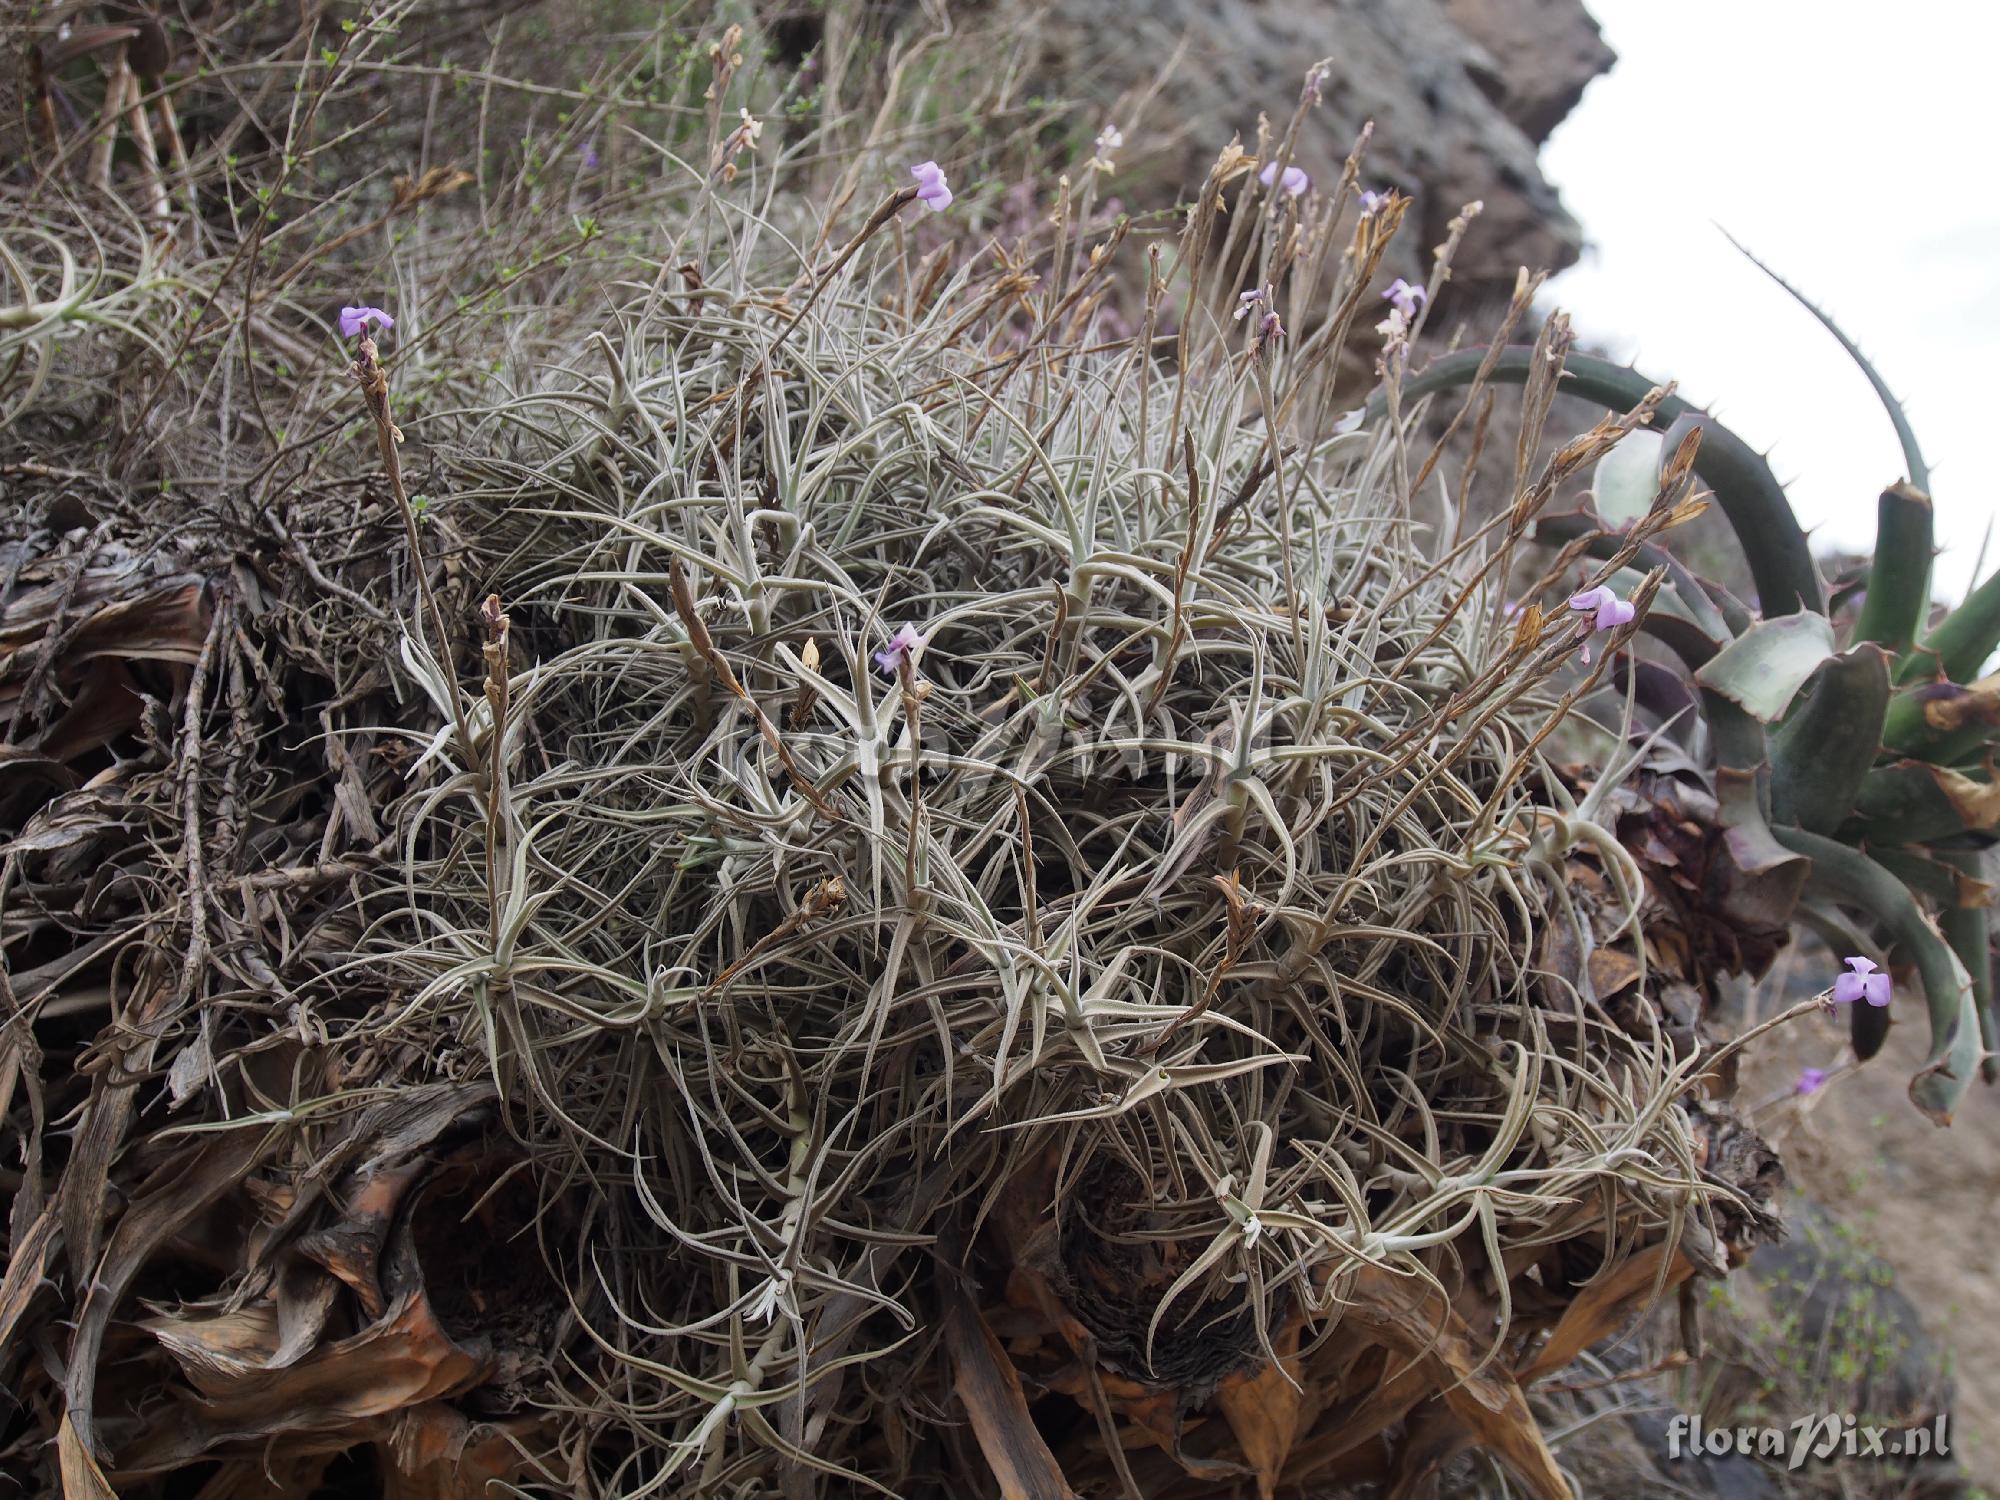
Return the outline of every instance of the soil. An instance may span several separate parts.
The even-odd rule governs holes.
[[[1845,1022],[1810,1018],[1761,1043],[1744,1071],[1739,1099],[1758,1108],[1758,1125],[1782,1154],[1794,1188],[1830,1211],[1893,1269],[1899,1285],[1920,1311],[1926,1330],[1947,1353],[1958,1390],[1953,1410],[1953,1447],[1971,1474],[1990,1486],[2000,1477],[2000,1287],[2000,1089],[1977,1087],[1968,1095],[1952,1128],[1938,1129],[1909,1103],[1906,1085],[1927,1051],[1928,1026],[1919,996],[1899,985],[1890,1035],[1882,1052],[1868,1063],[1839,1073],[1822,1091],[1808,1099],[1787,1098],[1802,1066],[1836,1068],[1845,1055]],[[1822,949],[1795,949],[1783,955],[1755,1001],[1764,1016],[1831,981]]]

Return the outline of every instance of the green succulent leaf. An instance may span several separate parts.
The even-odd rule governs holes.
[[[1865,643],[1825,661],[1809,679],[1800,698],[1770,738],[1772,771],[1771,792],[1774,821],[1831,836],[1851,814],[1863,781],[1879,753],[1890,693],[1888,655],[1879,645]]]
[[[2000,1060],[1993,1055],[1996,1036],[2000,1036],[2000,1017],[1994,1010],[1995,991],[1991,948],[1993,912],[1985,901],[1957,903],[1945,907],[1940,916],[1940,929],[1972,979],[1975,1003],[1981,1027],[1982,1043],[1988,1055],[1981,1060],[1982,1077],[1990,1084],[2000,1077]],[[1990,887],[1990,852],[1983,850],[1950,850],[1940,852],[1940,858],[1964,876],[1969,885]]]
[[[1982,760],[1996,739],[2000,739],[2000,674],[1968,685],[1941,681],[1903,687],[1891,699],[1883,731],[1884,744],[1894,751],[1942,765],[1968,760]]]
[[[1709,487],[1739,539],[1765,614],[1778,617],[1802,610],[1825,613],[1826,595],[1806,538],[1782,489],[1765,460],[1734,434],[1683,399],[1669,396],[1657,406],[1658,421],[1673,425],[1685,417],[1700,425],[1703,435],[1693,471]],[[1631,369],[1595,357],[1571,353],[1565,361],[1562,389],[1624,414],[1659,384]],[[1404,383],[1401,394],[1405,401],[1472,383],[1489,351],[1473,348],[1441,358]],[[1522,345],[1502,350],[1487,378],[1504,383],[1523,384],[1533,368],[1534,349]],[[1368,402],[1365,418],[1372,421],[1386,415],[1387,399],[1379,390]]]
[[[1980,584],[1957,609],[1952,610],[1915,648],[1899,667],[1898,682],[1911,682],[1936,675],[1961,684],[1977,677],[2000,644],[2000,572]]]
[[[1855,625],[1855,640],[1879,642],[1898,656],[1909,651],[1928,612],[1933,555],[1933,509],[1928,495],[1911,485],[1900,483],[1885,489],[1879,498],[1876,547],[1861,613]]]
[[[1700,686],[1733,702],[1761,724],[1770,724],[1784,716],[1802,686],[1836,650],[1831,624],[1823,615],[1801,612],[1759,621],[1696,672]]]
[[[1870,847],[1870,856],[1920,897],[1939,910],[1989,903],[1994,897],[1994,887],[1983,878],[1976,878],[1945,860],[1950,851],[1933,851],[1921,846],[1898,847],[1883,845]]]
[[[1866,839],[1892,844],[1919,843],[1971,833],[1989,833],[2000,827],[2000,785],[1923,761],[1905,759],[1869,771],[1855,800],[1859,834]]]
[[[1659,433],[1641,428],[1626,435],[1596,464],[1591,488],[1597,513],[1608,527],[1625,526],[1647,514],[1658,491],[1663,440]]]
[[[1901,956],[1916,966],[1925,992],[1931,1023],[1931,1048],[1925,1065],[1912,1079],[1908,1092],[1913,1103],[1938,1125],[1947,1125],[1978,1069],[1982,1048],[1972,979],[1937,927],[1923,914],[1909,890],[1882,866],[1849,846],[1800,829],[1780,828],[1772,830],[1779,843],[1813,861],[1806,891],[1868,912]]]

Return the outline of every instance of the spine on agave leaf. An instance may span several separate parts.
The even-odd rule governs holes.
[[[1876,926],[1889,935],[1898,953],[1917,968],[1926,995],[1931,1023],[1931,1049],[1925,1065],[1913,1078],[1908,1092],[1913,1103],[1938,1125],[1947,1125],[1977,1071],[1982,1051],[1972,978],[1935,925],[1922,913],[1909,890],[1886,870],[1854,848],[1796,828],[1773,829],[1777,842],[1812,861],[1806,892],[1868,911]]]
[[[1930,487],[1928,468],[1902,406],[1872,363],[1830,316],[1776,271],[1725,231],[1732,245],[1810,313],[1834,338],[1860,369],[1880,400],[1895,430],[1905,458],[1909,482],[1920,490],[1928,491]]]
[[[1671,425],[1686,416],[1700,422],[1703,437],[1694,472],[1710,488],[1738,538],[1767,616],[1780,616],[1803,610],[1825,613],[1826,595],[1806,538],[1768,464],[1736,435],[1680,398],[1669,396],[1657,405],[1658,420]],[[1623,413],[1642,401],[1658,385],[1634,370],[1586,355],[1570,354],[1565,361],[1562,389]],[[1402,401],[1471,384],[1481,373],[1491,351],[1478,347],[1441,358],[1402,385]],[[1534,371],[1534,349],[1512,346],[1501,351],[1485,378],[1512,384],[1524,383]],[[1386,398],[1379,391],[1368,400],[1367,417],[1374,420],[1386,414]]]

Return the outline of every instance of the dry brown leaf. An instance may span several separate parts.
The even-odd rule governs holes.
[[[1470,1435],[1448,1404],[1434,1399],[1411,1414],[1396,1459],[1396,1476],[1387,1500],[1417,1500],[1437,1494],[1437,1479],[1445,1464],[1470,1445]]]
[[[58,1435],[58,1456],[64,1491],[63,1500],[116,1500],[115,1493],[80,1436],[70,1416],[66,1413],[61,1420]]]
[[[1391,1355],[1379,1345],[1368,1344],[1355,1333],[1347,1336],[1345,1344],[1362,1352],[1342,1383],[1355,1397],[1314,1424],[1312,1433],[1294,1446],[1282,1478],[1287,1485],[1297,1485],[1308,1479],[1327,1485],[1337,1477],[1350,1478],[1379,1469],[1378,1457],[1366,1451],[1436,1389],[1432,1374],[1422,1363]]]
[[[1370,1266],[1357,1274],[1344,1316],[1429,1372],[1432,1388],[1440,1390],[1453,1415],[1482,1445],[1504,1461],[1540,1500],[1571,1500],[1571,1490],[1548,1447],[1514,1377],[1504,1367],[1485,1359],[1488,1350],[1434,1287],[1413,1277],[1399,1277]]]
[[[1593,993],[1600,1002],[1607,1001],[1638,985],[1643,977],[1642,967],[1633,956],[1620,948],[1598,947],[1590,952],[1587,962],[1587,970]]]
[[[1582,1288],[1558,1321],[1537,1356],[1516,1372],[1523,1385],[1569,1363],[1585,1348],[1620,1328],[1636,1309],[1638,1302],[1671,1288],[1693,1273],[1693,1264],[1677,1250],[1661,1244],[1633,1256],[1613,1272]],[[1663,1284],[1659,1279],[1662,1259],[1671,1253],[1673,1257]]]
[[[1301,1371],[1297,1355],[1299,1332],[1295,1324],[1272,1340],[1281,1361],[1267,1365],[1253,1375],[1231,1377],[1220,1386],[1216,1398],[1245,1456],[1255,1469],[1261,1500],[1271,1500],[1298,1435],[1302,1403]]]
[[[287,1369],[266,1370],[216,1357],[233,1337],[249,1348],[261,1332],[256,1320],[234,1321],[206,1341],[183,1334],[171,1340],[153,1327],[205,1396],[184,1406],[179,1423],[156,1422],[130,1452],[119,1454],[121,1471],[158,1472],[187,1463],[215,1449],[250,1440],[262,1445],[281,1435],[323,1435],[342,1447],[372,1438],[378,1419],[468,1390],[490,1376],[494,1358],[484,1346],[461,1346],[443,1329],[422,1291],[410,1288],[398,1297],[385,1317],[351,1337],[326,1344]],[[275,1342],[276,1321],[261,1326],[262,1336]]]
[[[0,1278],[0,1375],[11,1375],[11,1363],[18,1353],[26,1353],[26,1340],[18,1341],[13,1336],[38,1292],[43,1288],[46,1270],[60,1242],[60,1229],[53,1206],[45,1206],[26,1233],[14,1245],[4,1278]]]
[[[523,1450],[545,1422],[540,1416],[503,1424],[473,1423],[445,1402],[429,1402],[398,1413],[388,1440],[378,1446],[383,1462],[384,1500],[487,1500],[504,1493],[532,1467]]]
[[[168,1161],[148,1178],[124,1214],[96,1266],[72,1342],[65,1389],[69,1420],[74,1421],[76,1439],[87,1452],[92,1443],[91,1422],[99,1354],[106,1328],[134,1278],[160,1244],[242,1179],[266,1148],[271,1132],[249,1126],[203,1137],[201,1145]]]
[[[1076,1500],[1060,1468],[1031,1418],[1018,1375],[989,1326],[963,1290],[956,1290],[948,1303],[945,1334],[954,1369],[954,1388],[970,1418],[979,1447],[998,1482],[1004,1500]]]
[[[324,1475],[333,1455],[318,1453],[283,1456],[269,1453],[221,1466],[200,1489],[194,1500],[309,1500],[321,1488]]]

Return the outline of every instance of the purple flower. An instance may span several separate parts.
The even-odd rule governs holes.
[[[1603,632],[1628,623],[1635,617],[1635,606],[1620,599],[1609,587],[1601,585],[1572,596],[1568,603],[1572,610],[1593,615],[1592,632]],[[1587,665],[1590,661],[1590,647],[1587,640],[1581,649],[1581,661]]]
[[[1865,999],[1872,1006],[1885,1007],[1891,1002],[1892,982],[1889,974],[1878,972],[1877,964],[1865,957],[1855,956],[1844,959],[1851,972],[1838,976],[1833,987],[1833,1001],[1837,1004],[1848,1004]]]
[[[892,675],[896,674],[911,652],[922,647],[925,638],[914,625],[906,623],[900,627],[891,638],[886,648],[873,654],[880,670]]]
[[[581,160],[585,170],[595,170],[600,164],[600,158],[593,142],[585,142],[581,149]]]
[[[394,319],[384,310],[369,306],[343,306],[340,310],[338,321],[342,338],[353,338],[359,335],[372,323],[378,324],[386,330],[394,328]]]
[[[1411,285],[1399,276],[1381,296],[1388,301],[1408,319],[1414,319],[1419,309],[1428,300],[1427,288],[1421,285]]]
[[[1574,610],[1594,614],[1594,630],[1600,632],[1628,623],[1635,617],[1635,606],[1622,600],[1607,586],[1600,585],[1571,597],[1569,607]]]
[[[1309,175],[1302,169],[1295,166],[1286,166],[1280,179],[1278,164],[1275,160],[1266,165],[1258,178],[1267,188],[1275,183],[1280,184],[1284,193],[1288,196],[1296,198],[1304,193],[1310,185]]]
[[[1365,189],[1359,196],[1360,209],[1364,215],[1372,215],[1378,212],[1388,203],[1390,195],[1387,191],[1381,192]]]
[[[947,184],[942,170],[935,161],[927,161],[913,166],[910,170],[918,185],[917,197],[934,211],[942,211],[950,206],[953,200],[953,195]]]
[[[1830,1076],[1826,1070],[1812,1067],[1807,1067],[1802,1069],[1794,1086],[1794,1092],[1801,1096],[1808,1096],[1815,1093],[1825,1086]]]
[[[1251,289],[1240,294],[1238,307],[1234,314],[1234,318],[1239,321],[1247,315],[1259,309],[1262,305],[1266,294],[1263,289]]]

